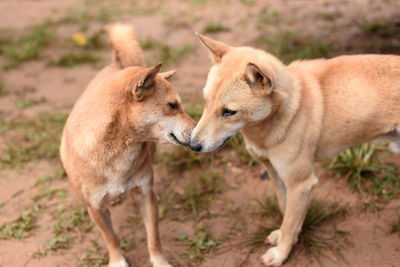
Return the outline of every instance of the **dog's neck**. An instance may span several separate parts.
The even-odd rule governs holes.
[[[256,122],[248,123],[241,131],[245,137],[246,141],[265,149],[270,148],[282,142],[291,123],[293,118],[298,110],[301,99],[301,87],[298,79],[287,72],[287,86],[285,87],[285,91],[276,91],[271,95],[273,106],[270,114],[262,120]]]
[[[98,144],[102,146],[100,150],[102,155],[97,155],[106,160],[112,158],[121,153],[130,147],[144,143],[143,131],[141,131],[135,127],[135,123],[129,119],[129,104],[126,96],[123,96],[124,92],[120,94],[115,94],[111,97],[115,98],[110,102],[108,106],[102,108],[109,110],[106,112],[108,118],[104,121],[100,131],[98,132],[99,140]]]

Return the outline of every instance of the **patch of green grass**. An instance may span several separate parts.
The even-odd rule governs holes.
[[[148,65],[154,65],[155,63],[160,61],[164,63],[164,65],[168,65],[177,62],[190,53],[194,50],[193,46],[189,44],[184,44],[179,47],[174,48],[162,42],[149,37],[145,40],[139,42],[142,49],[147,50],[154,50],[153,60],[152,58]]]
[[[82,33],[78,33],[74,34],[71,38],[71,42],[77,47],[86,49],[87,50],[100,50],[105,48],[109,46],[105,40],[106,31],[102,29],[97,31],[96,31],[89,35],[87,34]]]
[[[397,233],[400,237],[400,218],[399,221],[393,224],[392,227],[391,232],[393,233]]]
[[[68,11],[66,16],[62,17],[55,22],[55,23],[60,24],[72,24],[81,25],[81,27],[86,28],[88,27],[88,22],[93,19],[92,15],[90,14],[88,9],[82,8],[70,8]]]
[[[36,92],[38,90],[35,87],[31,86],[25,86],[21,89],[23,90],[17,90],[13,92],[16,96],[20,97],[24,97],[28,94]]]
[[[194,102],[184,108],[184,111],[191,117],[196,121],[198,122],[200,119],[202,115],[204,108],[204,102]]]
[[[65,198],[67,195],[67,191],[63,189],[55,188],[49,188],[42,186],[41,189],[42,193],[38,194],[34,196],[33,201],[36,202],[41,201],[39,200],[44,199],[47,201],[51,200],[56,196],[61,198]]]
[[[383,163],[382,159],[388,155],[380,153],[385,148],[381,144],[371,143],[373,144],[364,143],[366,144],[357,145],[343,151],[332,159],[328,167],[348,179],[351,189],[361,194],[366,193],[372,196],[378,196],[388,198],[392,198],[400,192],[400,175],[397,171],[397,167],[389,164]]]
[[[39,187],[52,182],[52,181],[62,179],[66,177],[66,173],[64,169],[58,169],[54,174],[50,175],[46,175],[42,176],[36,181],[35,186]]]
[[[31,210],[29,210],[24,212],[21,216],[15,219],[10,222],[4,223],[0,226],[0,239],[7,239],[12,238],[19,239],[24,238],[28,236],[30,231],[35,228],[36,216],[34,216]]]
[[[196,180],[190,183],[185,189],[183,194],[178,197],[178,201],[183,204],[184,209],[191,214],[195,216],[201,215],[207,208],[213,200],[215,195],[221,193],[225,185],[222,180],[220,174],[212,172],[213,173],[202,173],[198,176]]]
[[[376,33],[384,28],[384,27],[383,23],[379,22],[369,22],[371,23],[366,23],[361,26],[361,27],[365,33]]]
[[[320,261],[320,256],[329,257],[328,252],[335,254],[337,256],[342,257],[341,250],[347,242],[346,238],[346,233],[338,230],[325,230],[322,226],[334,219],[344,215],[347,209],[329,203],[312,201],[307,211],[301,232],[298,237],[298,242],[296,246],[300,253],[304,253],[315,260]],[[268,227],[260,227],[258,231],[251,235],[245,242],[252,247],[252,250],[265,246],[265,239],[271,232],[279,228],[283,219],[278,206],[276,198],[272,197],[268,197],[265,201],[259,201],[261,209],[259,215],[264,218],[272,219],[272,224]]]
[[[193,5],[199,5],[204,4],[208,1],[206,0],[187,0]]]
[[[201,173],[190,183],[185,187],[183,193],[176,193],[170,190],[167,190],[160,200],[159,213],[160,218],[168,216],[174,220],[189,219],[197,219],[204,216],[209,215],[208,208],[213,201],[216,195],[220,194],[225,188],[229,188],[230,186],[224,183],[219,173],[213,172],[209,172],[207,173]],[[178,212],[179,211],[183,211],[183,219]]]
[[[61,18],[56,21],[57,24],[71,24],[80,25],[81,28],[88,28],[89,23],[93,22],[108,23],[112,20],[112,17],[128,12],[115,5],[113,6],[103,5],[100,2],[96,3],[92,1],[82,1],[84,6],[70,8],[66,16]],[[101,2],[105,3],[108,1],[103,1]]]
[[[56,235],[52,236],[52,238],[46,240],[45,245],[45,250],[42,252],[38,252],[38,254],[36,255],[45,256],[49,251],[56,252],[62,250],[68,249],[70,245],[70,244],[73,240],[74,239],[66,234],[62,234],[64,235]]]
[[[4,83],[1,79],[0,82],[0,97],[3,96],[5,96],[9,94],[10,92],[10,90],[6,89],[4,85]]]
[[[229,148],[232,148],[237,154],[241,162],[247,163],[249,166],[253,166],[255,163],[254,159],[251,157],[247,150],[245,146],[245,143],[243,135],[241,133],[237,133],[227,144],[226,146]]]
[[[56,58],[47,63],[51,66],[67,67],[70,68],[80,65],[87,64],[91,65],[95,67],[100,66],[104,58],[94,51],[101,50],[108,47],[108,44],[105,40],[105,31],[102,29],[89,34],[83,33],[82,32],[76,33],[70,39],[72,46],[70,45],[69,49],[65,52],[61,54]]]
[[[225,26],[221,23],[215,22],[210,22],[206,24],[203,29],[203,33],[214,33],[226,31],[229,31],[229,28]]]
[[[339,256],[342,257],[340,252],[344,245],[346,232],[336,230],[325,230],[319,227],[324,223],[345,214],[346,210],[336,204],[328,204],[320,202],[313,202],[308,209],[304,222],[302,231],[299,235],[299,243],[303,248],[305,253],[317,259],[321,255],[319,250],[324,249],[330,251]]]
[[[256,2],[256,0],[243,0],[239,1],[244,5],[247,6],[253,6]]]
[[[103,23],[107,23],[111,21],[111,20],[114,16],[118,16],[123,14],[127,12],[122,8],[121,8],[116,5],[112,6],[104,6],[100,7],[98,11],[96,12],[97,14],[95,17],[95,19]]]
[[[17,98],[14,102],[15,107],[19,110],[23,110],[33,106],[41,104],[46,102],[46,98],[44,97],[40,97],[42,98],[36,99],[30,98],[26,100],[18,99]]]
[[[13,39],[12,34],[12,30],[6,29],[0,29],[0,55],[4,53],[5,48],[11,44],[12,44]]]
[[[308,59],[318,58],[322,57],[326,57],[331,49],[331,45],[325,42],[317,40],[310,36],[302,36],[298,35],[291,31],[284,31],[274,35],[264,36],[261,37],[260,40],[266,50],[280,59],[285,63],[289,63],[295,60]]]
[[[77,233],[86,233],[92,230],[93,226],[94,226],[89,217],[86,206],[82,205],[76,205],[71,211],[71,213],[65,216],[60,216],[55,222],[53,226],[53,234],[58,235],[73,231]]]
[[[123,250],[129,247],[130,245],[130,243],[124,239],[123,238],[120,242],[120,246],[122,250]]]
[[[86,207],[83,205],[76,205],[72,210],[70,214],[65,214],[65,210],[63,209],[58,213],[54,222],[52,230],[52,237],[44,241],[45,247],[44,251],[38,251],[34,253],[37,256],[45,256],[50,251],[55,252],[69,248],[71,243],[74,239],[74,234],[80,234],[90,232],[94,226],[89,217],[87,211]]]
[[[205,228],[202,228],[191,238],[184,234],[179,235],[174,239],[181,242],[188,246],[187,257],[192,261],[197,263],[201,263],[204,259],[204,254],[208,253],[214,248],[221,244],[221,240],[212,236]]]
[[[365,34],[372,35],[376,35],[382,38],[400,38],[400,23],[397,22],[399,21],[363,21],[363,22],[359,24],[359,26],[363,31]]]
[[[109,259],[107,253],[106,254],[102,256],[98,256],[100,250],[99,246],[95,240],[91,240],[92,248],[93,249],[90,249],[86,250],[86,252],[79,256],[78,260],[81,267],[102,266],[107,265]]]
[[[150,1],[143,4],[135,0],[126,1],[126,0],[101,1],[91,0],[87,0],[85,1],[79,1],[77,5],[69,9],[67,15],[61,18],[56,22],[59,24],[73,24],[78,25],[82,28],[88,28],[89,24],[93,22],[108,23],[113,21],[117,17],[124,15],[139,15],[152,13],[158,10],[157,2]]]
[[[213,154],[211,153],[204,154],[197,153],[185,147],[177,147],[171,152],[157,152],[155,156],[155,162],[164,164],[167,168],[171,171],[179,172],[192,170],[195,168],[205,165],[209,165],[213,160]]]
[[[324,20],[329,21],[334,21],[340,17],[341,15],[341,13],[337,12],[321,12],[318,16]]]
[[[2,53],[6,58],[7,60],[3,67],[7,70],[12,69],[18,67],[21,63],[35,59],[39,57],[41,53],[48,45],[54,38],[54,36],[51,30],[52,23],[48,21],[39,24],[33,27],[28,31],[26,33],[15,39],[14,39],[7,44],[3,46]]]
[[[271,26],[269,25],[275,26],[279,23],[281,19],[279,13],[275,10],[270,11],[266,8],[263,8],[256,17],[256,24],[259,29],[263,29],[266,26]]]
[[[62,131],[67,116],[63,114],[40,113],[36,118],[30,119],[23,118],[19,119],[7,119],[4,113],[0,115],[0,136],[4,137],[5,141],[0,144],[1,149],[0,158],[0,168],[7,167],[14,168],[31,161],[45,159],[56,159],[59,155],[59,144]]]
[[[70,68],[78,66],[78,65],[87,64],[94,66],[96,66],[103,61],[103,58],[91,52],[85,51],[82,51],[78,52],[67,52],[61,55],[60,57],[49,62],[49,65],[52,66],[65,67]]]
[[[258,203],[261,209],[262,210],[258,213],[262,218],[267,219],[272,219],[277,223],[281,222],[283,218],[278,205],[276,197],[272,196],[268,196],[264,201],[257,200]]]

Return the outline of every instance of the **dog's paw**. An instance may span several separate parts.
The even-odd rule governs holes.
[[[281,232],[278,228],[277,230],[272,231],[268,236],[265,241],[266,244],[270,244],[274,246],[278,244],[281,238]]]
[[[116,261],[110,262],[108,266],[111,267],[129,267],[129,265],[123,255],[118,261]]]
[[[283,262],[286,258],[279,250],[278,247],[272,247],[261,257],[261,261],[267,266],[281,266]]]
[[[151,259],[150,259],[153,266],[154,267],[172,267],[165,258],[165,257],[161,255],[162,256],[155,257],[151,257]]]

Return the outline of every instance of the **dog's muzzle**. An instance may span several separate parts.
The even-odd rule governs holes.
[[[201,152],[202,148],[203,148],[201,143],[196,142],[194,141],[190,141],[189,147],[193,150],[197,152]]]
[[[181,142],[175,135],[174,133],[171,133],[169,134],[172,139],[177,143],[183,146],[188,146],[188,144],[186,143]]]

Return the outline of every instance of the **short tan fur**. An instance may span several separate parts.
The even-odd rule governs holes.
[[[172,85],[166,80],[176,72],[159,73],[161,63],[149,68],[142,67],[143,57],[131,26],[123,24],[116,24],[110,27],[110,38],[114,49],[112,62],[97,74],[77,101],[67,120],[63,133],[60,151],[62,161],[69,178],[71,185],[79,199],[87,205],[90,217],[100,230],[107,244],[109,255],[109,267],[126,267],[128,264],[121,251],[118,238],[114,232],[108,207],[111,201],[139,186],[143,194],[143,213],[148,242],[148,249],[153,266],[160,267],[171,266],[163,256],[158,232],[157,201],[152,189],[153,179],[152,159],[155,151],[155,142],[170,142],[177,145],[188,145],[195,123],[182,109],[179,97]]]
[[[214,63],[209,72],[206,84],[203,92],[206,104],[202,117],[193,131],[190,145],[192,149],[202,152],[209,152],[219,148],[239,130],[243,133],[248,151],[256,159],[264,164],[274,183],[280,208],[284,218],[280,229],[273,232],[266,240],[273,245],[261,258],[265,265],[279,266],[285,261],[297,240],[310,199],[312,189],[318,181],[313,168],[313,162],[330,156],[350,146],[378,138],[384,137],[393,140],[390,146],[393,151],[400,152],[400,56],[388,55],[359,55],[303,61],[296,61],[286,66],[276,58],[266,52],[248,47],[232,47],[204,36],[199,35],[202,42],[208,49]]]

